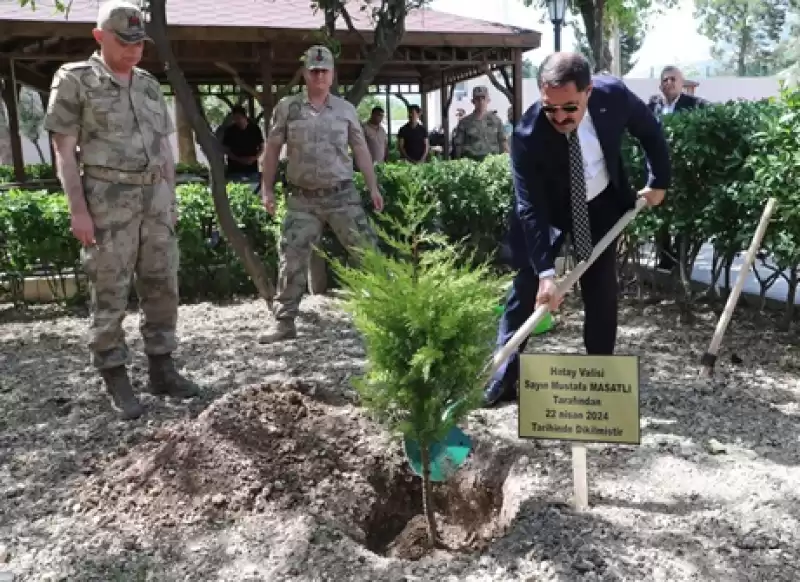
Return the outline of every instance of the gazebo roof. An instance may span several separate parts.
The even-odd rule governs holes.
[[[245,79],[259,79],[264,57],[272,62],[274,83],[279,84],[292,78],[304,49],[316,41],[324,20],[322,12],[312,13],[307,0],[174,0],[167,1],[168,32],[178,59],[188,79],[196,83],[229,83],[232,77],[214,63],[222,61]],[[487,64],[496,66],[513,64],[516,51],[527,51],[539,47],[540,34],[535,31],[423,9],[410,13],[401,45],[374,83],[424,83],[429,89],[481,74]],[[42,84],[62,62],[86,58],[94,48],[91,30],[95,23],[98,6],[97,0],[74,0],[67,16],[53,9],[53,0],[37,0],[35,10],[14,1],[0,5],[0,61],[13,59],[19,70],[18,81],[46,90]],[[369,14],[358,9],[359,2],[349,0],[355,33],[340,17],[337,21],[337,39],[343,44],[338,63],[339,78],[345,82],[355,80],[364,61],[361,51],[362,40],[371,41],[373,30]],[[158,75],[161,69],[153,50],[148,48],[142,65]]]

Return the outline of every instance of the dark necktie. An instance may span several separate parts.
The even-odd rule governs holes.
[[[577,131],[571,131],[568,137],[570,166],[570,180],[572,223],[572,233],[574,249],[579,261],[587,259],[591,254],[593,248],[592,243],[588,208],[587,193],[582,152]]]

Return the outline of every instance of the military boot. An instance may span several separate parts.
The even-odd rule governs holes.
[[[114,405],[121,413],[122,418],[126,420],[130,420],[138,418],[143,412],[143,408],[134,393],[128,375],[125,365],[113,368],[101,370],[101,375],[104,381],[108,394],[110,395]]]
[[[165,354],[156,356],[148,355],[149,367],[149,382],[148,391],[153,394],[158,395],[168,395],[177,398],[191,398],[199,395],[199,388],[192,382],[179,374],[175,367],[174,362],[170,354]]]
[[[297,338],[296,328],[293,320],[290,319],[286,320],[282,319],[280,320],[274,320],[270,324],[265,332],[259,336],[258,341],[263,344],[284,340]]]

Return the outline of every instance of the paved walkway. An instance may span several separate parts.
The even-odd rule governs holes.
[[[709,285],[712,279],[713,245],[705,243],[696,260],[692,274],[692,280]],[[782,302],[786,302],[788,294],[788,283],[786,279],[778,278],[767,292],[767,297]],[[760,285],[755,275],[751,270],[742,291],[743,294],[759,296],[760,292]],[[744,251],[734,261],[731,271],[731,287],[735,285],[743,264],[746,251]],[[762,280],[766,279],[772,272],[769,268],[762,266],[761,261],[757,258],[754,264],[753,270],[757,271]],[[796,305],[800,305],[800,288],[795,295],[794,301]],[[717,287],[721,288],[724,282],[721,276],[717,283]],[[646,264],[652,265],[653,260],[646,260]],[[788,277],[788,272],[784,274]]]

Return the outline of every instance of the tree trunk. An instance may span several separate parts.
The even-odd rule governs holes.
[[[610,64],[606,51],[608,47],[604,41],[604,14],[605,0],[577,0],[577,8],[581,15],[584,24],[584,28],[586,35],[586,39],[591,51],[594,62],[594,71],[598,72],[608,68]]]
[[[195,133],[209,163],[211,193],[221,229],[252,280],[259,294],[267,303],[271,310],[274,296],[274,288],[269,279],[262,261],[253,251],[248,241],[238,227],[232,214],[227,196],[222,148],[203,118],[196,104],[195,97],[178,64],[167,36],[166,0],[151,0],[149,4],[151,20],[148,27],[148,31],[155,44],[161,60],[164,64],[168,80]]]
[[[46,160],[42,149],[38,141],[39,140],[31,140],[31,141],[35,148],[39,157],[41,164],[46,164]]]
[[[375,77],[384,65],[392,56],[405,35],[405,21],[407,9],[406,0],[385,0],[386,7],[382,10],[375,29],[373,45],[368,52],[369,57],[362,68],[358,77],[346,95],[346,99],[352,104],[357,106],[367,93]]]
[[[432,487],[430,477],[430,465],[429,442],[419,442],[422,469],[423,489],[422,493],[423,508],[427,524],[428,540],[429,547],[434,548],[439,546],[438,531],[435,516],[435,512],[432,503]]]
[[[174,99],[178,142],[178,158],[180,163],[193,165],[197,164],[197,158],[194,137],[194,133],[182,106],[177,98]]]

